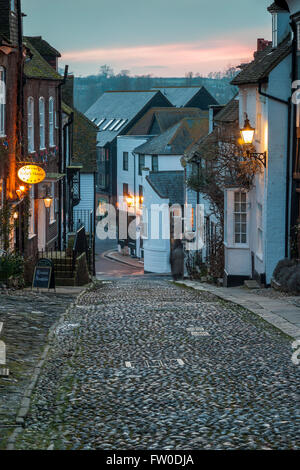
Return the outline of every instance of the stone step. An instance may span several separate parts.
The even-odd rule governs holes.
[[[75,278],[73,277],[57,277],[56,276],[55,281],[56,286],[76,286],[75,282]]]
[[[260,289],[260,287],[259,283],[255,280],[245,280],[244,283],[245,287],[247,287],[249,289]]]
[[[72,278],[74,277],[74,273],[70,270],[71,271],[55,270],[55,277],[60,278]]]

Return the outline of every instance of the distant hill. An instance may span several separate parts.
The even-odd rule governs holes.
[[[191,73],[182,78],[163,78],[148,76],[139,76],[131,77],[128,71],[124,71],[119,74],[115,75],[111,69],[107,66],[102,66],[98,75],[93,75],[85,77],[75,77],[74,90],[74,94],[75,106],[83,113],[106,91],[141,90],[148,90],[154,87],[179,86],[205,86],[220,104],[225,104],[233,97],[237,90],[236,87],[230,85],[230,82],[238,70],[232,67],[223,73],[211,73],[208,77],[194,76]]]

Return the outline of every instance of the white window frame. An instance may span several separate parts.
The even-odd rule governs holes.
[[[261,203],[257,202],[257,246],[256,255],[262,262],[263,258],[263,206]]]
[[[247,202],[247,193],[244,191],[234,191],[233,198],[233,239],[234,245],[239,246],[243,246],[247,245],[248,241],[248,225]],[[239,231],[236,230],[237,225],[241,225]],[[240,195],[240,199],[236,200],[236,195]],[[240,209],[236,209],[236,204],[240,205]],[[242,209],[242,204],[245,205],[245,210]],[[242,229],[242,225],[246,226],[245,230]],[[244,200],[242,200],[242,196],[246,196]],[[237,241],[237,237],[239,237],[241,241]],[[245,241],[243,241],[243,236],[245,236]]]
[[[28,137],[28,152],[31,153],[35,152],[34,137],[34,99],[33,97],[29,97],[27,101],[27,117]]]
[[[273,13],[272,16],[272,45],[274,48],[277,47],[278,43],[278,17],[277,13]]]
[[[32,185],[30,189],[30,208],[29,227],[29,238],[31,238],[35,236],[36,235],[35,218],[35,206],[34,189],[34,185]]]
[[[6,69],[2,66],[0,66],[0,137],[5,137],[6,135]]]
[[[45,150],[46,146],[45,139],[45,101],[44,97],[40,97],[39,100],[39,118],[40,138],[40,150]]]
[[[54,114],[55,116],[54,103],[54,99],[55,98],[51,97],[49,99],[49,145],[50,147],[54,147],[55,145],[55,137],[54,132],[55,124],[54,119],[55,121]]]
[[[297,25],[297,50],[300,51],[300,22],[298,22]]]
[[[55,184],[53,181],[51,184],[51,191],[52,203],[50,207],[50,225],[56,222],[55,211]]]

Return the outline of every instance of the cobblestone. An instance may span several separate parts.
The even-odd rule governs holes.
[[[298,388],[300,375],[299,370],[291,361],[291,343],[284,335],[246,310],[219,300],[211,294],[178,287],[162,280],[133,279],[100,284],[80,297],[56,332],[54,341],[33,394],[31,409],[25,421],[25,428],[18,436],[15,449],[252,449],[300,449]],[[191,335],[191,331],[206,331],[210,336]]]

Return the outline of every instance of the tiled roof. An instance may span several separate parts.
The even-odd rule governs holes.
[[[226,123],[238,121],[239,119],[239,100],[237,96],[236,95],[233,99],[228,102],[226,106],[223,107],[221,111],[218,112],[214,118],[214,121],[218,122],[222,122]]]
[[[184,171],[163,171],[159,172],[150,172],[146,179],[154,190],[161,198],[168,199],[170,204],[177,204],[184,205]]]
[[[179,108],[188,106],[191,100],[199,94],[201,96],[203,103],[199,108],[203,109],[208,109],[208,104],[217,104],[216,100],[212,97],[205,87],[201,86],[182,86],[176,87],[169,86],[171,87],[155,87],[152,89],[157,89],[175,106]]]
[[[207,117],[207,111],[202,111],[198,108],[177,108],[151,108],[132,128],[127,135],[148,135],[150,134],[155,135],[164,132],[169,128],[186,117],[194,118]]]
[[[36,36],[30,37],[28,36],[27,38],[37,51],[42,55],[57,57],[61,57],[61,55],[59,51],[58,51],[54,48],[46,41],[41,37],[43,36]]]
[[[214,158],[215,154],[215,145],[217,145],[218,137],[216,128],[214,131],[198,140],[193,146],[188,149],[184,156],[189,160],[195,157],[204,157],[205,154],[206,159]]]
[[[200,136],[204,136],[208,131],[208,119],[206,118],[198,119],[186,118],[177,123],[159,136],[154,137],[145,143],[135,149],[135,152],[140,154],[155,155],[183,155],[187,148],[191,146],[195,140],[200,138]]]
[[[82,166],[81,173],[92,173],[97,171],[96,153],[97,135],[98,130],[97,126],[88,119],[84,114],[62,102],[62,111],[68,115],[73,114],[73,145],[72,164],[81,163]]]
[[[253,84],[257,83],[262,80],[267,79],[269,74],[291,51],[291,45],[290,41],[289,36],[277,46],[279,47],[274,48],[270,45],[260,52],[256,54],[254,60],[243,68],[241,72],[232,80],[231,84],[234,85],[249,84]]]
[[[159,95],[163,98],[159,91],[152,90],[148,91],[140,91],[106,92],[92,105],[86,113],[86,116],[93,121],[96,119],[95,123],[99,123],[102,119],[105,120],[101,125],[98,135],[98,145],[102,146],[111,141],[121,133],[128,125],[149,103],[154,98]],[[117,120],[124,121],[124,123],[119,129],[116,125],[116,130],[108,130],[110,129],[101,130],[109,121],[116,122]],[[168,104],[167,98],[165,103]]]
[[[24,45],[29,49],[32,55],[31,59],[25,62],[24,71],[25,75],[29,78],[43,79],[54,80],[63,80],[63,77],[55,71],[34,47],[28,39],[29,38],[24,38],[23,41]]]

